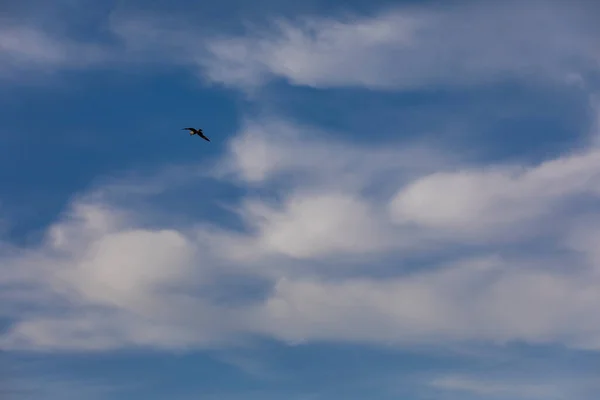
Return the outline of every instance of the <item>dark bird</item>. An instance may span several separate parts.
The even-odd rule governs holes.
[[[184,128],[181,130],[188,130],[191,136],[192,135],[197,135],[205,140],[210,142],[210,139],[206,137],[203,133],[202,129],[188,128]]]

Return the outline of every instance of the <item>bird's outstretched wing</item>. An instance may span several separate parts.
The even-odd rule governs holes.
[[[210,139],[203,134],[203,130],[201,128],[197,129],[193,128],[182,128],[182,130],[186,130],[190,131],[190,135],[196,134],[205,140],[210,142]]]

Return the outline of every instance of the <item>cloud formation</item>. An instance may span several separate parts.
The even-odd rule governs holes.
[[[0,31],[0,55],[5,70],[12,66],[12,73],[24,66],[42,68],[78,68],[100,66],[141,68],[145,65],[170,65],[186,67],[206,81],[248,91],[282,78],[292,85],[326,88],[351,86],[382,90],[410,90],[440,86],[459,86],[490,83],[516,77],[531,81],[550,80],[566,83],[583,82],[591,74],[596,74],[600,63],[598,40],[600,30],[591,15],[598,9],[595,5],[582,2],[565,4],[532,1],[477,4],[463,3],[442,8],[410,6],[387,8],[367,16],[351,14],[323,17],[305,15],[295,19],[278,19],[266,26],[247,26],[243,35],[215,31],[208,20],[203,27],[195,23],[184,24],[195,15],[154,15],[150,13],[132,14],[116,9],[103,19],[98,29],[108,34],[109,38],[84,40],[73,36],[59,35],[30,26],[10,24]]]
[[[593,189],[600,170],[595,147],[535,166],[501,166],[484,170],[449,162],[443,167],[437,159],[407,170],[411,152],[402,146],[364,149],[355,162],[369,164],[371,168],[355,174],[355,164],[346,162],[359,152],[350,145],[325,139],[315,157],[331,161],[322,165],[303,159],[315,145],[299,140],[309,128],[269,121],[253,121],[231,140],[228,152],[215,166],[212,178],[251,188],[233,209],[243,224],[243,230],[227,228],[202,221],[183,227],[149,225],[133,204],[116,206],[107,196],[83,196],[74,201],[66,214],[49,229],[43,242],[35,248],[18,248],[3,252],[2,292],[13,322],[0,341],[3,348],[56,349],[103,349],[134,345],[170,348],[218,346],[259,335],[290,342],[325,340],[406,344],[472,340],[496,342],[561,343],[574,347],[599,348],[600,321],[595,317],[600,296],[596,243],[598,229],[582,221],[597,208],[576,206],[582,196],[597,200],[599,192]],[[233,289],[226,280],[251,278],[264,283],[260,294],[246,297],[244,284]],[[523,248],[526,243],[536,244],[540,234],[562,254]],[[528,232],[497,241],[498,225],[506,232]],[[375,190],[369,183],[378,179],[395,190]],[[251,135],[255,146],[239,146]],[[379,179],[396,173],[396,181]],[[448,172],[459,168],[468,168],[470,172]],[[109,192],[114,195],[120,186],[115,184]],[[420,257],[419,269],[410,264]]]
[[[248,117],[212,165],[167,165],[96,184],[89,192],[78,193],[46,230],[39,243],[16,245],[0,233],[0,351],[100,351],[145,347],[164,350],[227,349],[233,356],[223,360],[261,379],[274,374],[254,358],[237,357],[239,347],[258,337],[290,344],[328,342],[408,348],[464,348],[480,350],[475,343],[527,355],[517,343],[563,349],[600,350],[600,259],[598,118],[583,145],[540,162],[473,162],[474,143],[447,147],[430,133],[427,139],[397,140],[413,134],[411,122],[385,127],[378,144],[356,141],[351,132],[334,132],[274,115]],[[188,70],[205,81],[248,92],[276,82],[270,95],[251,98],[260,109],[268,98],[286,101],[291,85],[320,88],[368,88],[372,110],[392,98],[410,102],[410,94],[375,92],[469,87],[468,95],[479,95],[493,84],[515,78],[528,84],[578,84],[579,93],[591,91],[599,69],[598,31],[587,5],[570,6],[533,1],[496,4],[456,4],[445,8],[395,7],[364,15],[311,16],[275,20],[271,25],[247,27],[242,34],[193,22],[194,14],[170,16],[112,10],[108,18],[93,18],[84,38],[70,28],[51,30],[52,24],[11,22],[0,27],[0,75],[12,78],[25,71],[48,72],[102,68],[136,68],[136,73],[156,66]],[[432,362],[437,378],[429,381],[415,371],[418,389],[451,396],[572,399],[597,393],[594,380],[542,382],[511,370],[511,376],[446,375]],[[389,382],[382,376],[397,370],[378,359],[376,368],[361,378],[398,386],[397,375]],[[164,204],[184,191],[195,207],[169,207]],[[324,90],[292,90],[306,101]],[[215,182],[232,197],[211,198]],[[352,92],[330,91],[324,97],[324,103]],[[514,114],[516,104],[497,113]],[[368,128],[375,135],[384,120]],[[396,138],[382,144],[387,133]]]
[[[525,4],[512,2],[478,4],[464,3],[443,8],[400,7],[386,10],[373,16],[347,16],[343,18],[304,18],[296,21],[280,20],[270,29],[257,30],[249,36],[233,36],[218,38],[208,43],[207,49],[211,57],[200,60],[211,80],[238,87],[253,87],[275,79],[286,79],[290,84],[324,88],[351,86],[379,89],[409,90],[439,85],[448,86],[488,83],[515,76],[531,79],[541,78],[565,81],[598,69],[600,58],[598,50],[598,28],[585,13],[584,5],[570,6],[533,1]]]
[[[22,25],[6,24],[0,28],[0,74],[12,77],[19,72],[30,71],[52,71],[64,69],[79,69],[92,67],[105,63],[109,56],[107,50],[96,44],[90,43],[84,43],[68,38],[56,37],[37,28]]]

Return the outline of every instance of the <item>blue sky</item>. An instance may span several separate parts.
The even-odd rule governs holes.
[[[3,2],[0,9],[0,392],[5,399],[236,399],[587,400],[599,393],[600,351],[600,206],[600,28],[594,23],[599,7],[589,2],[559,2],[273,1],[33,1]],[[186,126],[203,127],[210,144],[181,130]]]

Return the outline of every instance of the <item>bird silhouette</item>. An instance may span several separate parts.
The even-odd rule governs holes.
[[[204,135],[202,129],[197,129],[189,127],[188,128],[184,128],[181,130],[188,130],[191,136],[192,135],[197,135],[205,140],[210,142],[210,139]]]

